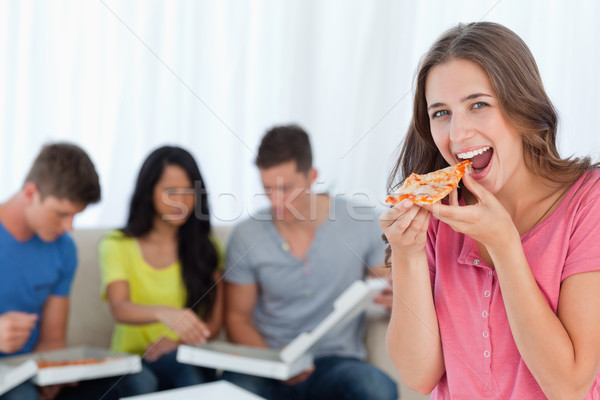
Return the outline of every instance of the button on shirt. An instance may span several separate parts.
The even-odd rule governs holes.
[[[473,399],[506,399],[545,398],[541,389],[522,359],[512,336],[503,301],[497,273],[479,257],[477,242],[453,229],[433,217],[428,232],[427,251],[436,309],[440,328],[446,371],[432,395],[432,399],[466,398]],[[600,234],[600,183],[592,186],[593,182],[600,178],[599,170],[593,170],[591,179],[585,182],[581,179],[575,183],[561,203],[550,216],[521,238],[526,257],[541,291],[552,310],[556,313],[561,282],[567,277],[577,273],[600,270],[600,247],[596,243]],[[600,398],[600,378],[597,377],[586,399]],[[575,190],[583,184],[583,190]]]

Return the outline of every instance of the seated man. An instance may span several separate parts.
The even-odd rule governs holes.
[[[355,280],[363,279],[368,268],[383,265],[385,247],[382,243],[377,214],[373,213],[357,215],[350,212],[352,206],[344,200],[313,192],[311,187],[318,175],[312,164],[312,152],[308,136],[299,126],[282,126],[271,129],[262,139],[256,160],[265,192],[271,203],[271,207],[238,225],[232,233],[226,253],[226,325],[229,338],[235,343],[266,348],[282,348],[302,332],[311,330],[328,315],[336,298]],[[396,384],[381,371],[365,362],[364,331],[364,315],[349,323],[337,337],[319,343],[315,351],[315,367],[285,382],[276,380],[226,372],[224,378],[267,399],[398,399]]]
[[[84,210],[88,204],[98,202],[100,198],[99,179],[93,164],[86,153],[80,148],[71,144],[60,143],[45,146],[34,162],[20,191],[0,206],[0,321],[0,361],[3,357],[33,352],[58,349],[66,347],[66,332],[69,302],[68,298],[77,263],[76,249],[73,240],[66,232],[71,230],[74,216]],[[122,395],[111,389],[117,381],[117,377],[82,382],[78,384],[51,386],[39,388],[27,381],[1,396],[1,400],[14,399],[25,400],[61,398],[85,399],[112,399]]]

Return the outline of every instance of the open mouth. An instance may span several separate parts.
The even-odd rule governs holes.
[[[487,168],[490,163],[493,154],[493,150],[490,146],[486,146],[476,150],[460,153],[456,154],[458,159],[465,160],[469,159],[472,163],[471,167],[472,169],[473,175],[477,175],[483,172]]]

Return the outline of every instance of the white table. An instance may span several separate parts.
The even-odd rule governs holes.
[[[150,394],[123,398],[120,400],[196,400],[200,399],[205,400],[221,400],[225,399],[246,400],[264,400],[264,398],[258,396],[227,381],[220,380],[220,381],[186,387],[182,388],[163,391]]]

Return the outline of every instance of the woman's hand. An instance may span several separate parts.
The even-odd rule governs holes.
[[[421,254],[424,250],[426,241],[428,227],[431,213],[424,208],[414,205],[411,200],[405,199],[391,208],[382,213],[380,217],[380,225],[383,230],[385,235],[393,250],[398,250],[398,253],[407,258],[417,254]]]
[[[513,233],[519,234],[509,214],[496,197],[469,175],[465,174],[462,181],[466,187],[476,199],[476,205],[459,206],[456,191],[451,192],[449,205],[445,205],[439,202],[432,205],[424,205],[435,217],[449,225],[456,231],[464,234],[483,244],[488,248],[491,246],[496,247],[502,246],[505,241]]]
[[[180,309],[169,307],[162,307],[159,312],[158,315],[159,320],[175,332],[185,344],[198,345],[206,342],[210,335],[210,331],[205,323],[190,309]]]
[[[179,342],[173,340],[166,337],[162,337],[154,342],[150,344],[147,348],[143,358],[149,362],[154,362],[161,358],[164,355],[170,353],[176,349],[179,344]]]

